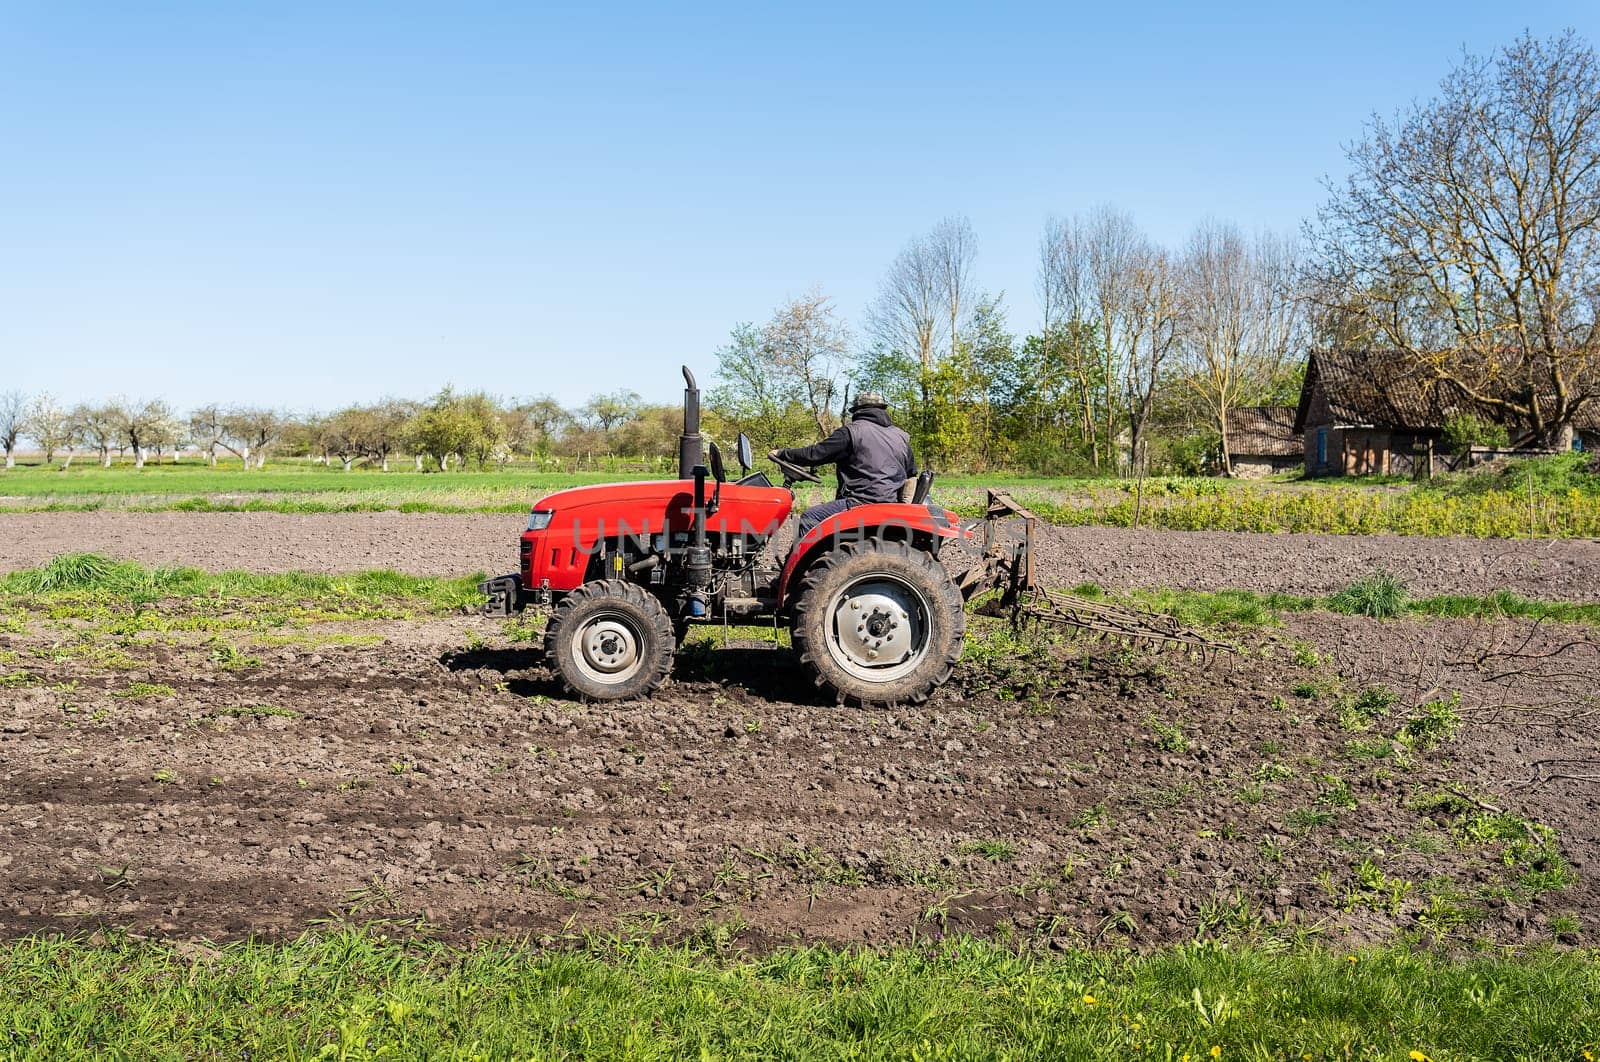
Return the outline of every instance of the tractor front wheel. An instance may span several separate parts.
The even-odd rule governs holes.
[[[905,542],[870,539],[842,545],[817,561],[804,576],[791,634],[802,663],[813,673],[817,685],[834,693],[841,700],[852,699],[865,704],[919,704],[949,677],[962,652],[965,624],[962,598],[947,572],[934,556]]]
[[[587,699],[605,701],[631,699],[646,695],[661,685],[670,674],[676,642],[671,617],[655,597],[638,586],[621,581],[595,581],[584,584],[567,595],[552,613],[545,637],[545,655],[571,691]]]

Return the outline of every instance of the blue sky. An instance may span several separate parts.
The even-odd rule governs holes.
[[[619,386],[671,401],[680,361],[710,374],[714,351],[737,321],[765,319],[780,301],[819,285],[856,322],[898,248],[948,214],[968,215],[979,237],[978,281],[1005,294],[1018,332],[1036,322],[1032,267],[1044,219],[1112,202],[1171,244],[1207,215],[1258,228],[1292,229],[1313,210],[1365,118],[1428,94],[1464,47],[1484,52],[1528,29],[1543,36],[1569,26],[1600,41],[1600,14],[1591,3],[1286,5],[838,4],[717,6],[343,3],[88,3],[0,0],[0,389],[48,390],[70,400],[161,395],[183,407],[211,399],[321,410],[387,393],[422,396],[446,382],[508,395],[549,392],[570,403]]]

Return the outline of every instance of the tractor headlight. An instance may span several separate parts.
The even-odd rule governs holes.
[[[541,510],[532,510],[530,514],[527,529],[529,531],[540,531],[549,527],[553,517],[553,511]]]

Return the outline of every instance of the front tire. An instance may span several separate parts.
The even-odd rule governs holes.
[[[938,559],[904,541],[869,540],[843,544],[817,561],[803,579],[791,635],[802,663],[813,673],[816,684],[841,700],[853,699],[863,704],[916,704],[925,701],[935,688],[947,681],[962,652],[966,617],[959,592]]]
[[[546,632],[545,655],[570,691],[586,699],[608,701],[638,698],[658,688],[670,674],[676,643],[671,617],[655,597],[636,585],[614,580],[587,582],[567,595],[554,610]]]

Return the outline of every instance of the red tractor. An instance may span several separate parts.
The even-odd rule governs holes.
[[[598,701],[644,696],[668,678],[677,646],[691,625],[707,623],[769,623],[789,626],[795,651],[817,685],[838,698],[868,704],[919,703],[949,677],[962,652],[965,627],[962,588],[938,560],[942,544],[972,537],[954,513],[927,501],[931,472],[908,483],[900,503],[859,505],[827,520],[796,541],[785,557],[773,557],[767,547],[795,515],[794,483],[821,481],[807,469],[778,461],[782,487],[752,468],[750,441],[741,433],[736,451],[742,478],[729,482],[718,446],[701,440],[699,388],[685,367],[684,422],[677,479],[580,487],[551,494],[535,503],[520,543],[519,571],[483,582],[486,615],[507,616],[530,607],[551,608],[544,644],[547,659],[574,693]]]

